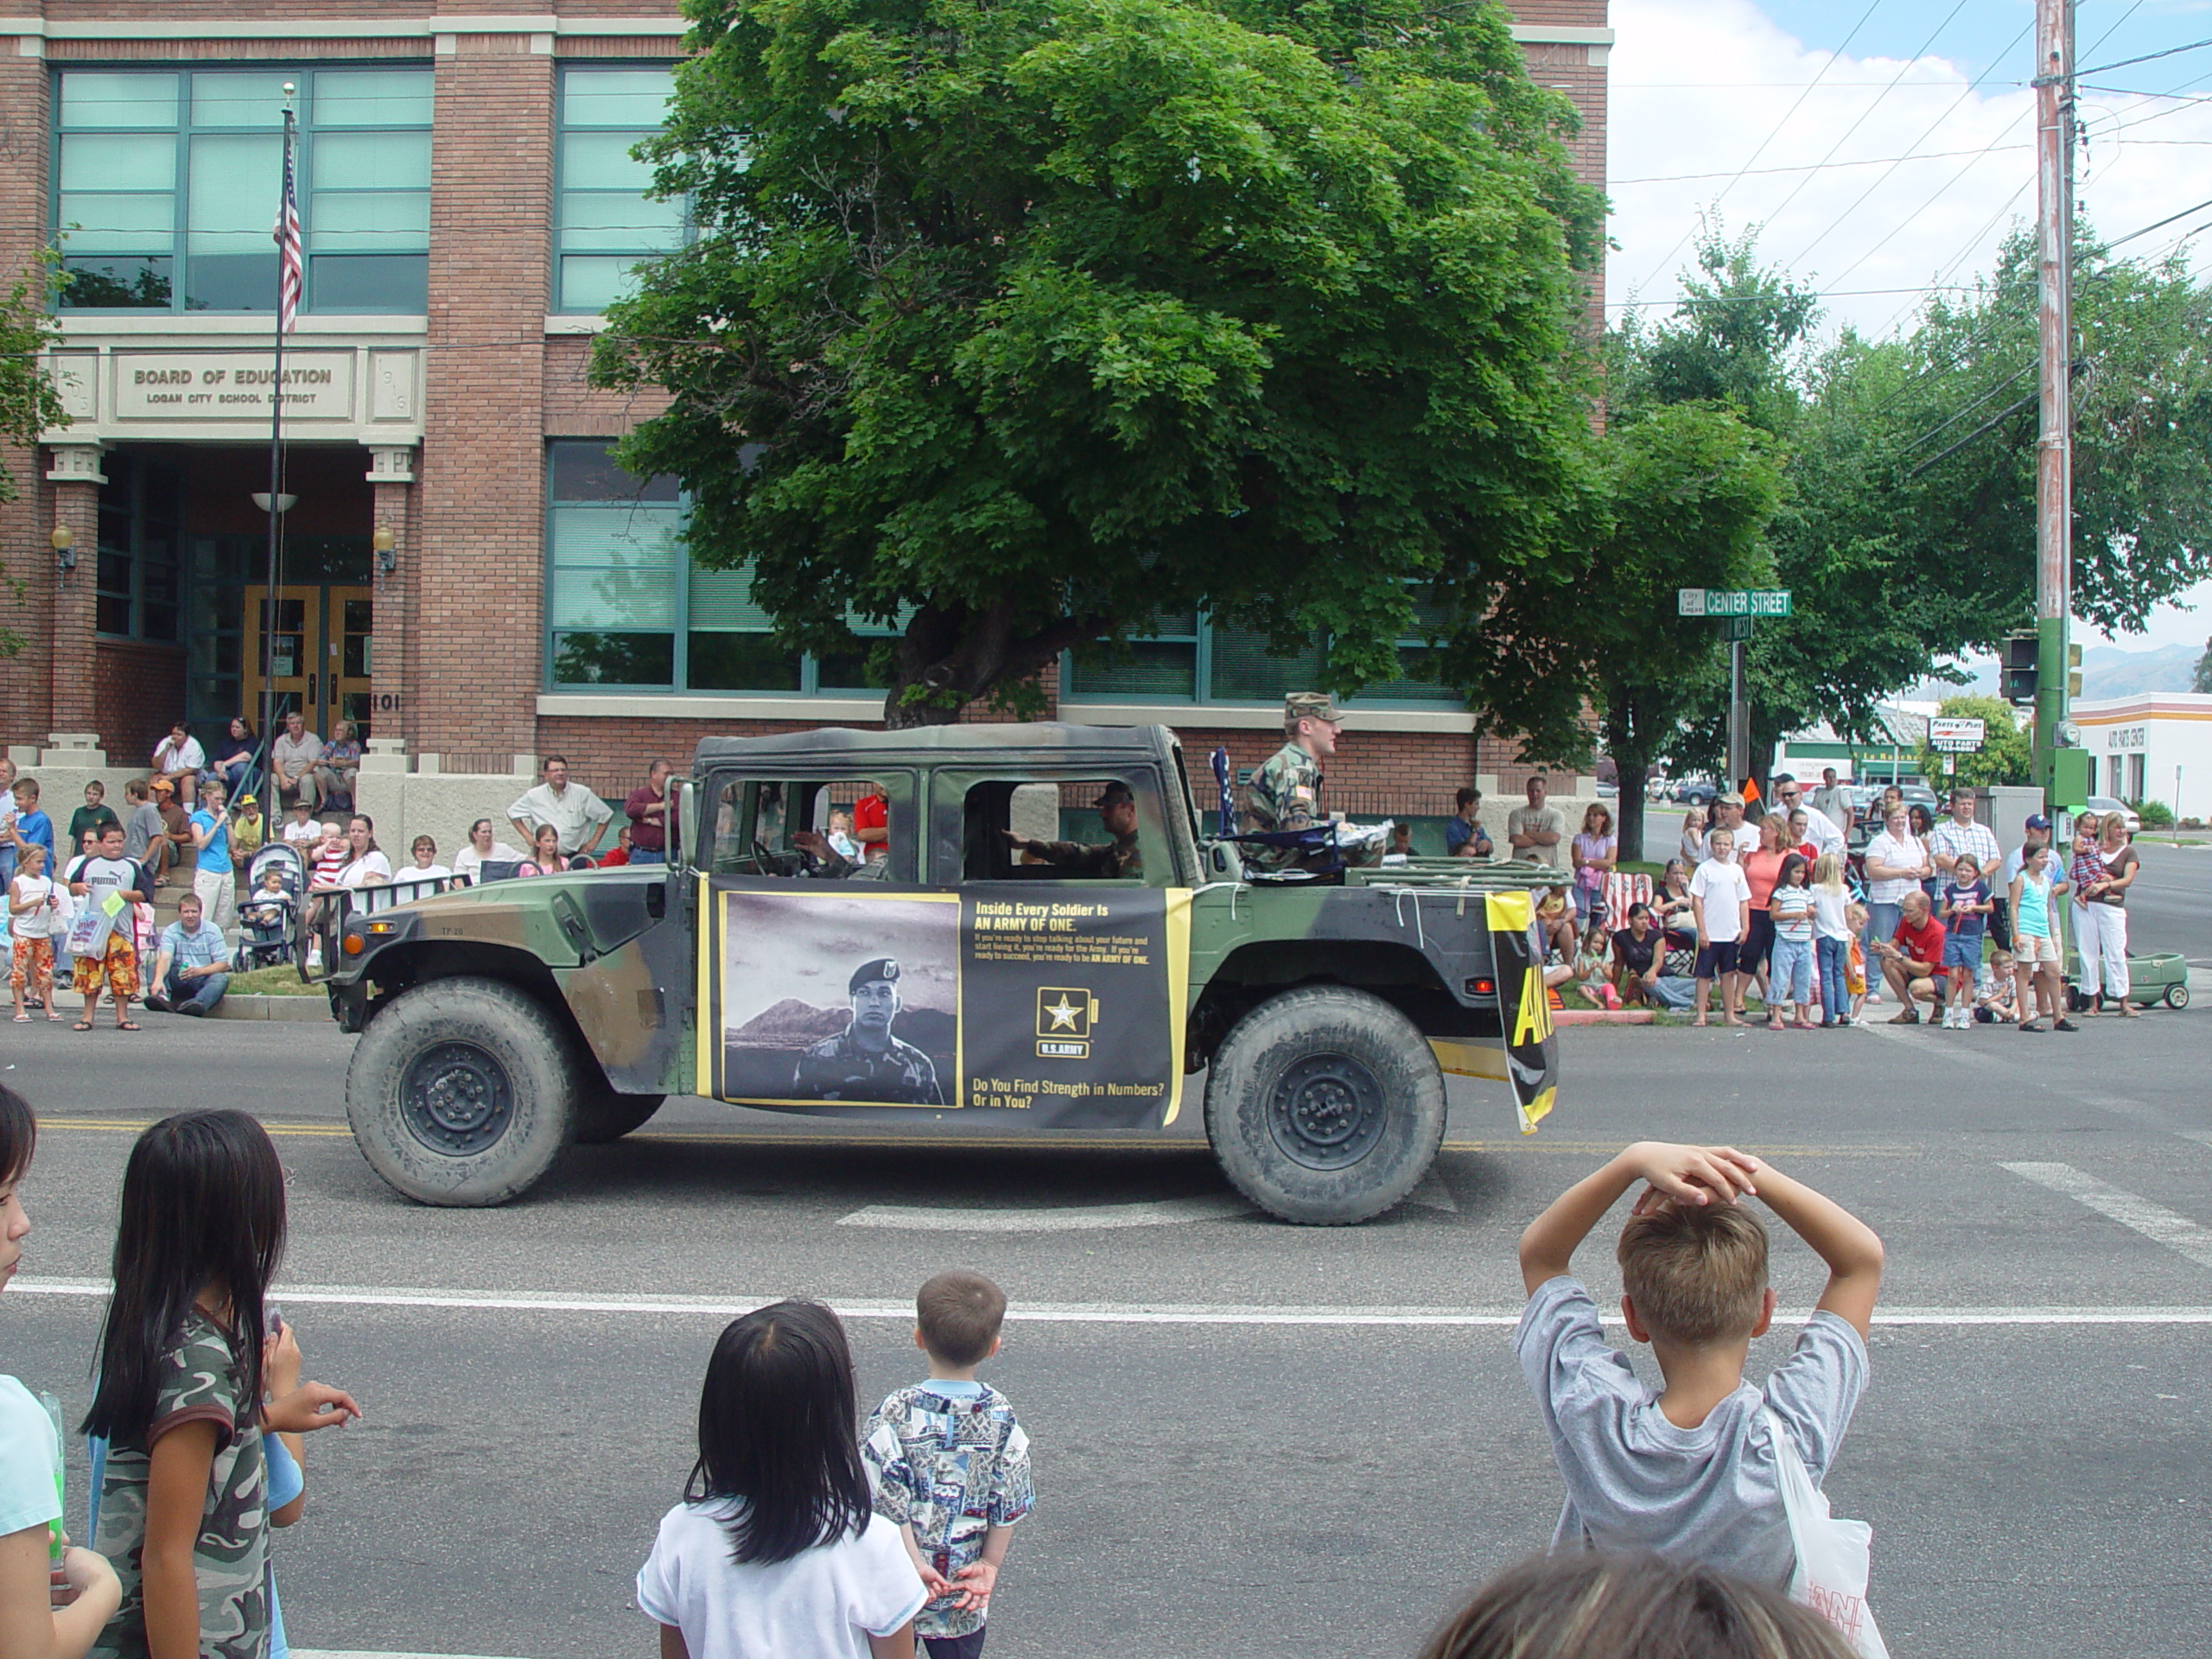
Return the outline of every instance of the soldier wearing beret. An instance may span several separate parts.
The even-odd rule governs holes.
[[[1001,832],[1014,849],[1033,855],[1046,863],[1076,874],[1111,878],[1141,878],[1143,872],[1135,799],[1128,784],[1117,780],[1108,783],[1092,806],[1100,812],[1103,825],[1115,839],[1109,845],[1099,845],[1074,842],[1046,842],[1023,837],[1010,830]]]
[[[1327,822],[1319,803],[1323,779],[1319,763],[1333,753],[1341,727],[1341,715],[1328,695],[1313,692],[1289,693],[1285,701],[1285,746],[1253,773],[1248,790],[1248,810],[1255,830],[1263,832],[1290,831],[1316,827]],[[1250,848],[1246,850],[1247,861],[1262,868],[1285,868],[1298,863],[1301,855],[1291,849]]]
[[[892,1027],[902,1006],[899,988],[900,969],[896,958],[879,958],[861,964],[848,980],[852,1019],[844,1031],[801,1052],[796,1065],[791,1094],[796,1098],[941,1106],[944,1104],[932,1062],[926,1053],[892,1035]]]

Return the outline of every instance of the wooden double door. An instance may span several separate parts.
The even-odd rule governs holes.
[[[308,729],[328,740],[337,720],[351,720],[365,742],[371,734],[373,600],[369,588],[324,583],[279,586],[272,611],[266,587],[252,584],[245,589],[245,612],[249,622],[242,668],[245,707],[258,719],[262,708],[264,661],[271,664],[267,683],[275,695],[273,715],[277,720],[296,709],[303,714]],[[264,657],[264,647],[273,647],[273,658]]]

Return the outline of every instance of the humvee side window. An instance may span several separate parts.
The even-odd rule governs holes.
[[[1076,779],[938,774],[937,799],[940,826],[940,880],[957,879],[962,882],[1085,880],[1166,885],[1165,840],[1158,816],[1157,787],[1148,772],[1141,779],[1101,777]],[[953,849],[950,809],[957,806],[957,875],[943,868]]]
[[[886,772],[874,779],[804,777],[763,778],[717,773],[703,795],[701,863],[716,874],[793,878],[912,880],[913,850],[919,829],[913,777],[908,772]],[[817,836],[836,857],[823,859],[815,847]]]

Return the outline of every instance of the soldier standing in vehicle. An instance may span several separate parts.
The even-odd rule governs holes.
[[[1286,738],[1285,746],[1254,772],[1248,788],[1248,810],[1256,831],[1287,832],[1324,826],[1328,821],[1319,804],[1323,779],[1320,763],[1333,754],[1342,724],[1341,713],[1326,693],[1299,692],[1286,696],[1284,718]],[[1247,861],[1264,870],[1297,867],[1307,855],[1293,849],[1253,847],[1246,850]]]
[[[1020,836],[1010,829],[1001,832],[1013,849],[1072,874],[1111,878],[1141,878],[1143,871],[1135,798],[1128,784],[1116,780],[1109,782],[1092,806],[1100,812],[1103,825],[1114,838],[1110,844],[1095,844],[1075,842],[1046,842]]]
[[[898,986],[901,970],[896,958],[876,958],[860,966],[848,982],[852,1019],[845,1031],[804,1050],[797,1061],[792,1088],[793,1098],[941,1106],[944,1104],[931,1058],[921,1050],[892,1035],[892,1027],[902,1006]]]

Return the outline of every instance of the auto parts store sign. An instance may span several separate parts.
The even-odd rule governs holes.
[[[114,353],[113,418],[130,422],[269,420],[274,370],[271,352],[231,353],[190,352]],[[283,369],[283,415],[287,420],[351,422],[354,414],[353,378],[356,354],[349,350],[287,353]]]

